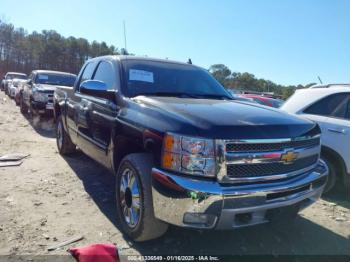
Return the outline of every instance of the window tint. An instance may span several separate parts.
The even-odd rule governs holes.
[[[87,64],[81,77],[80,82],[81,84],[84,81],[89,80],[91,79],[95,68],[95,63],[91,63],[93,62]]]
[[[56,85],[67,86],[72,87],[74,84],[76,77],[72,75],[56,74],[52,74],[40,73],[36,76],[35,83],[41,84]]]
[[[106,84],[108,89],[115,89],[116,78],[116,74],[115,71],[110,63],[103,61],[98,65],[98,67],[94,76],[94,80],[96,80],[104,82]]]
[[[336,94],[328,96],[315,103],[305,110],[304,109],[304,113],[309,114],[319,115],[326,116],[331,116],[340,118],[344,118],[347,112],[347,103],[349,102],[350,94],[346,93],[341,93],[343,94]]]
[[[27,79],[27,76],[26,75],[18,74],[9,74],[6,76],[6,80],[19,79]]]

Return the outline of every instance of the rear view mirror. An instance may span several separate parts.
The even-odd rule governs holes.
[[[109,90],[108,91],[107,86],[104,82],[95,80],[86,80],[80,84],[80,93],[92,96],[106,99],[110,100],[115,101],[115,97],[116,91],[114,90]]]

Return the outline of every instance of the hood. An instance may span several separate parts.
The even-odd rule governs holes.
[[[311,132],[319,132],[318,126],[312,122],[283,112],[277,109],[233,100],[190,99],[167,97],[149,97],[139,96],[132,100],[144,109],[142,110],[147,112],[145,119],[152,117],[156,120],[171,121],[166,131],[172,131],[186,135],[192,135],[222,139],[259,139],[286,138],[297,137],[307,135]]]
[[[55,85],[39,84],[35,84],[35,88],[36,87],[38,91],[48,92],[50,91],[54,92],[56,90],[57,86]]]

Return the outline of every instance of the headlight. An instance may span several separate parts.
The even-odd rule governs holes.
[[[215,177],[215,164],[214,141],[212,140],[182,136],[174,134],[166,134],[164,138],[163,145],[162,163],[162,167],[166,169],[171,170],[182,173],[201,176],[211,177]]]
[[[36,91],[33,90],[33,99],[38,102],[47,102],[48,98],[47,98],[46,94]]]

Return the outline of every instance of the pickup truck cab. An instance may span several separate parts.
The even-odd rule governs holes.
[[[53,110],[53,98],[54,90],[58,87],[56,86],[70,87],[72,88],[76,79],[76,75],[64,72],[53,71],[43,70],[35,70],[31,72],[28,81],[24,85],[20,97],[20,108],[22,113],[25,114],[29,111],[32,115],[41,114],[52,114]]]
[[[311,204],[320,197],[327,179],[328,169],[320,159],[320,129],[316,123],[286,114],[276,109],[233,100],[232,96],[204,69],[193,65],[165,60],[128,56],[108,56],[91,59],[83,66],[73,89],[56,88],[54,98],[54,114],[57,124],[57,146],[61,155],[72,153],[77,147],[110,170],[116,177],[116,205],[118,217],[123,231],[135,241],[144,241],[158,237],[165,233],[169,224],[185,227],[204,229],[231,229],[275,221],[284,221],[295,216],[299,210]]]

